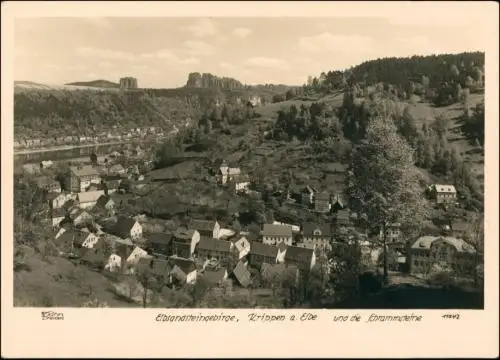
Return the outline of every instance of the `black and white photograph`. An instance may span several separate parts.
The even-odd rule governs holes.
[[[16,18],[14,23],[13,186],[13,305],[20,308],[281,309],[484,309],[485,146],[496,137],[485,139],[486,38],[481,34],[481,19],[439,22],[448,14],[439,14],[424,24],[406,17],[335,17],[334,13],[319,17],[139,17],[54,17]]]

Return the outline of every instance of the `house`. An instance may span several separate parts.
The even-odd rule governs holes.
[[[335,212],[339,210],[341,210],[345,208],[345,203],[342,196],[339,194],[335,194],[333,197],[331,206],[331,210]]]
[[[251,275],[247,268],[242,261],[239,261],[232,273],[234,277],[242,287],[246,288],[247,287],[251,284]]]
[[[104,268],[104,269],[109,271],[112,272],[116,272],[120,270],[121,268],[122,260],[120,256],[116,254],[111,254],[107,260],[105,265]]]
[[[98,243],[99,239],[95,234],[88,232],[73,230],[67,230],[58,237],[55,241],[56,246],[65,253],[74,253],[75,249],[82,248],[92,248]]]
[[[70,194],[65,194],[61,193],[54,197],[50,200],[49,204],[52,209],[57,209],[62,207],[70,200],[74,200],[76,199],[76,195]]]
[[[110,175],[111,174],[116,174],[114,175],[124,174],[127,172],[121,164],[115,164],[111,166],[108,171]]]
[[[81,209],[73,209],[69,214],[69,218],[74,226],[79,226],[89,222],[93,221],[93,217],[87,212]]]
[[[308,206],[312,205],[315,193],[314,189],[308,185],[300,191],[301,199],[301,203]]]
[[[53,209],[51,213],[52,225],[54,227],[59,226],[60,223],[66,218],[67,214],[65,210],[60,208],[56,209]]]
[[[104,190],[98,190],[96,191],[90,191],[78,193],[77,198],[78,203],[80,208],[85,209],[94,207],[97,203],[98,199],[103,195],[104,195]]]
[[[228,277],[228,273],[226,268],[220,268],[216,270],[205,270],[203,274],[203,277],[210,285],[215,286],[219,286],[224,283],[227,279]]]
[[[172,253],[172,243],[173,235],[166,233],[153,233],[147,235],[147,240],[150,251],[154,254],[159,254],[165,256],[170,256]]]
[[[262,234],[263,243],[269,245],[277,245],[283,242],[287,245],[292,245],[292,239],[293,239],[291,226],[280,225],[268,224],[264,224]]]
[[[286,265],[295,265],[302,271],[307,271],[311,269],[316,263],[316,255],[314,249],[302,248],[304,247],[288,246],[284,257]]]
[[[245,191],[249,188],[250,184],[250,177],[246,174],[239,174],[241,175],[236,175],[232,177],[229,181],[229,185],[230,189],[234,192],[240,192]]]
[[[432,197],[435,199],[438,204],[443,203],[453,202],[456,201],[457,196],[457,192],[455,186],[451,185],[448,185],[432,184],[429,189]]]
[[[57,193],[61,193],[61,186],[59,182],[47,176],[41,176],[43,177],[38,177],[36,180],[37,186],[41,189],[50,192]]]
[[[475,262],[474,261],[475,251],[473,247],[463,240],[453,237],[431,236],[422,236],[413,243],[409,250],[409,261],[411,273],[427,274],[434,271],[473,271]]]
[[[241,259],[250,253],[251,245],[250,243],[246,237],[242,236],[237,240],[233,242],[233,251],[237,254],[237,258],[240,260]]]
[[[272,264],[276,264],[279,250],[277,246],[268,245],[254,240],[251,244],[251,248],[249,256],[250,260],[250,264],[255,267],[260,267],[264,263]]]
[[[46,169],[53,166],[53,162],[49,160],[47,161],[41,161],[40,166],[42,169]]]
[[[173,256],[169,258],[172,265],[173,265],[172,269],[170,273],[171,278],[176,280],[180,283],[185,284],[192,284],[196,282],[197,278],[197,269],[193,260]]]
[[[200,241],[200,234],[197,230],[193,229],[188,229],[180,227],[173,233],[172,244],[172,254],[181,257],[186,258],[190,258],[193,254],[197,245]]]
[[[467,232],[469,228],[469,226],[466,222],[460,221],[452,221],[450,226],[453,236],[460,237],[460,238],[464,236]]]
[[[159,283],[167,284],[167,285],[171,283],[170,272],[171,274],[172,267],[171,263],[167,260],[163,259],[158,259],[146,257],[141,257],[136,267],[136,272],[139,273],[143,272],[150,271]]]
[[[192,220],[187,228],[197,230],[199,233],[200,237],[205,237],[217,239],[220,237],[220,224],[215,220]]]
[[[292,230],[292,233],[299,233],[301,230],[299,225],[297,225],[281,222],[277,221],[273,221],[273,224],[276,225],[290,226]]]
[[[315,211],[325,213],[330,211],[331,207],[330,198],[330,194],[327,192],[320,192],[315,196],[314,201],[314,207]]]
[[[227,167],[224,163],[219,169],[218,175],[219,183],[223,185],[227,183],[229,181],[231,181],[236,177],[241,175],[241,171],[240,168],[233,168]]]
[[[204,259],[216,259],[220,261],[224,259],[229,258],[233,246],[233,242],[211,238],[202,238],[198,244],[197,249],[198,257]]]
[[[348,229],[352,227],[352,219],[351,221],[350,213],[348,209],[344,209],[337,211],[335,218],[335,225],[339,231],[345,231]]]
[[[115,235],[123,239],[129,238],[133,240],[139,240],[142,236],[142,226],[135,220],[131,218],[122,217],[118,217],[116,224],[110,229],[111,234]]]
[[[84,192],[92,183],[99,184],[101,180],[99,173],[97,169],[90,165],[82,165],[78,166],[72,166],[69,171],[67,185],[69,183],[70,191],[75,192]]]
[[[137,246],[134,249],[126,259],[127,265],[132,266],[138,265],[137,264],[141,258],[146,257],[148,256],[148,252]]]
[[[302,227],[302,241],[296,246],[303,247],[310,249],[314,249],[317,248],[323,250],[331,250],[331,243],[333,239],[332,229],[330,224],[317,224],[309,222],[305,222]]]
[[[114,210],[115,204],[115,202],[107,195],[101,195],[98,199],[95,206],[100,209],[111,211]]]
[[[386,243],[394,243],[399,241],[400,240],[401,232],[401,224],[399,223],[390,223],[385,226],[386,238],[385,237]],[[383,240],[383,232],[384,231],[380,230],[380,239]]]

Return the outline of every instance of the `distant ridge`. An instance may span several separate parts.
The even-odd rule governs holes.
[[[78,86],[92,87],[103,88],[118,88],[121,86],[117,83],[115,83],[107,80],[99,79],[100,80],[96,80],[85,82],[74,82],[65,84],[65,85]]]

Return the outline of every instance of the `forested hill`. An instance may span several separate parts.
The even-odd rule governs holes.
[[[368,84],[373,84],[381,82],[404,87],[411,82],[422,82],[422,77],[427,77],[429,82],[429,87],[436,87],[444,82],[455,80],[464,85],[469,77],[476,81],[481,80],[484,72],[485,54],[482,52],[469,52],[471,53],[447,54],[427,56],[414,56],[406,58],[385,58],[365,62],[352,68],[350,72],[353,81],[357,82],[364,81]]]
[[[477,84],[481,85],[484,81],[484,70],[485,56],[484,52],[469,52],[456,54],[445,54],[426,56],[415,56],[403,58],[392,57],[373,60],[364,62],[345,71],[334,70],[322,73],[319,77],[313,79],[313,84],[335,89],[342,88],[346,83],[370,85],[381,83],[390,84],[395,87],[405,91],[413,84],[421,84],[429,88],[439,88],[443,83],[454,82],[459,83],[462,87]]]

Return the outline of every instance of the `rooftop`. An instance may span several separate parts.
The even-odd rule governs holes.
[[[194,262],[194,261],[188,259],[177,257],[171,257],[169,258],[173,265],[176,266],[186,274],[186,275],[194,271],[196,271],[196,266]]]
[[[302,229],[304,237],[305,236],[311,236],[315,234],[315,232],[319,231],[319,235],[326,236],[330,236],[332,233],[330,224],[319,224],[308,222],[304,223],[303,224]]]
[[[434,187],[437,192],[442,193],[456,193],[456,189],[455,186],[451,185],[447,185],[435,184]]]
[[[213,231],[214,228],[216,223],[216,220],[200,220],[196,219],[191,221],[189,225],[189,229],[194,229],[200,231]]]
[[[415,241],[411,247],[413,249],[421,249],[430,250],[431,246],[438,240],[443,241],[448,244],[452,246],[459,252],[466,252],[473,253],[474,251],[473,247],[462,239],[458,239],[454,237],[429,236],[422,236]]]
[[[250,286],[251,279],[250,281],[251,276],[250,272],[248,270],[242,262],[240,261],[234,269],[233,274],[240,284],[244,287],[248,287],[249,284]]]
[[[313,249],[304,248],[300,247],[293,246],[289,246],[286,251],[285,256],[285,261],[289,260],[300,261],[310,261],[313,255],[314,251]]]
[[[173,234],[173,235],[176,239],[183,240],[188,240],[190,241],[193,237],[194,233],[195,235],[196,230],[192,229],[188,229],[181,227],[177,228]]]
[[[213,251],[227,252],[230,250],[232,242],[228,241],[210,238],[202,238],[198,244],[198,249],[202,250]]]
[[[264,244],[260,242],[255,241],[251,243],[251,248],[250,253],[256,255],[258,255],[266,257],[276,258],[278,254],[279,248],[275,246]]]
[[[98,176],[99,174],[96,168],[95,168],[90,165],[83,165],[79,166],[72,166],[70,169],[72,173],[73,174],[78,177],[89,176]]]
[[[79,193],[77,197],[80,203],[97,202],[97,201],[101,196],[105,194],[104,190],[97,190],[95,191],[91,191],[83,192]]]
[[[264,224],[263,229],[263,233],[262,231],[263,236],[287,237],[291,237],[292,235],[292,226],[282,225],[268,224]]]

